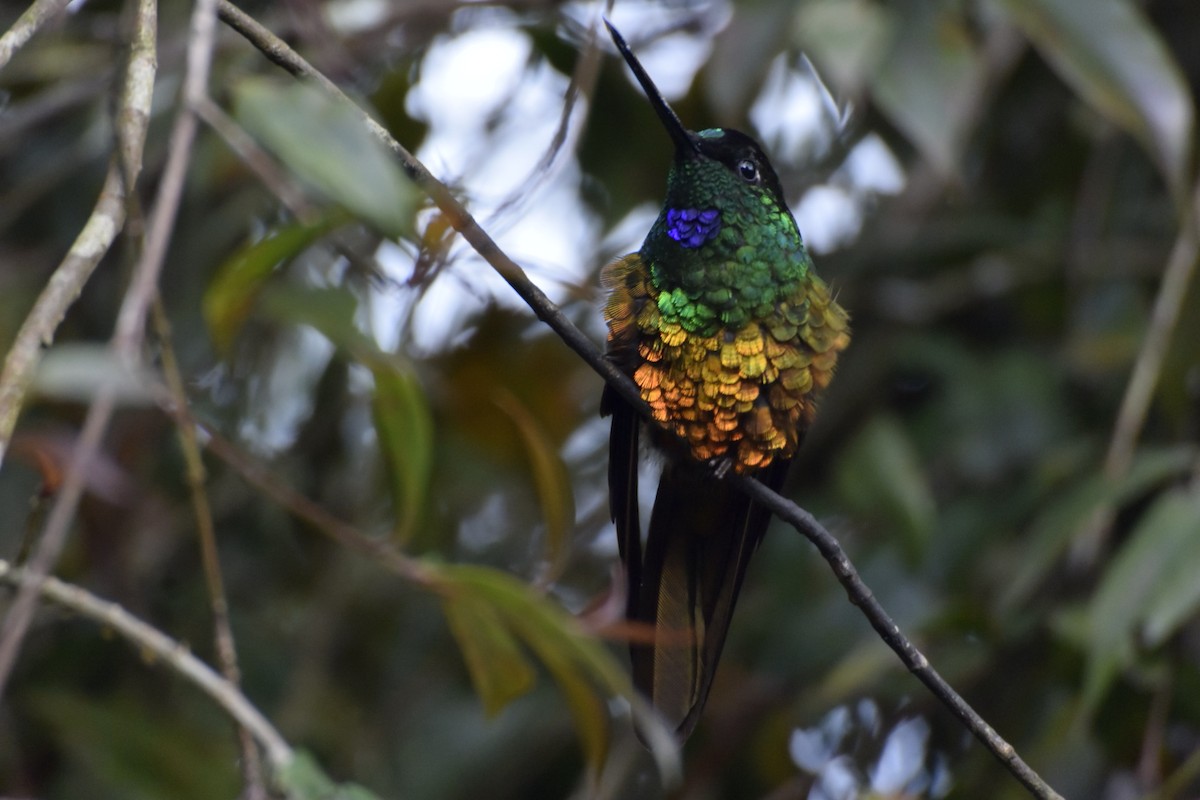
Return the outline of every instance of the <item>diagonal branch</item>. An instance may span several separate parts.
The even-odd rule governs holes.
[[[852,603],[858,607],[882,639],[899,657],[904,664],[1006,767],[1034,796],[1048,800],[1061,797],[1019,755],[1013,746],[1000,736],[957,692],[934,668],[924,654],[905,636],[862,579],[856,568],[836,538],[810,513],[756,480],[732,473],[727,479],[810,541],[830,565]]]
[[[1200,261],[1200,184],[1198,182],[1180,216],[1181,226],[1165,266],[1149,323],[1127,383],[1103,466],[1104,476],[1111,481],[1118,481],[1129,471],[1138,441],[1158,385],[1192,281]],[[1074,543],[1074,556],[1086,563],[1094,561],[1102,551],[1111,532],[1117,509],[1110,503],[1100,505],[1085,523]]]
[[[152,0],[139,0],[119,112],[118,154],[112,160],[100,199],[90,219],[23,324],[0,375],[0,463],[24,399],[40,357],[40,346],[51,342],[59,323],[124,225],[137,174],[141,167],[156,69],[157,6]],[[38,600],[40,584],[52,570],[65,543],[76,506],[81,498],[88,466],[97,451],[115,401],[115,384],[101,390],[90,408],[63,483],[47,521],[45,531],[29,563],[30,582],[21,586],[0,627],[0,696],[18,654]]]
[[[148,311],[154,296],[180,200],[197,124],[191,106],[205,94],[215,35],[214,0],[198,0],[192,14],[182,101],[171,131],[167,161],[145,239],[145,244],[120,308],[110,347],[124,365],[138,364]],[[116,404],[116,384],[103,386],[92,402],[62,487],[52,508],[41,539],[29,563],[30,582],[21,587],[0,628],[0,695],[6,684],[37,605],[41,584],[53,569],[66,542],[77,505],[81,499],[88,466],[95,456]],[[142,91],[154,84],[154,35],[157,25],[157,6],[154,0],[138,0],[134,41],[128,73],[128,85]],[[128,152],[145,135],[124,133],[120,137],[123,146],[120,158],[122,174],[134,178],[139,170],[141,153]],[[147,114],[121,115],[122,123],[139,124],[149,119]]]
[[[53,577],[38,579],[25,569],[15,567],[0,559],[0,582],[23,589],[33,587],[46,599],[96,622],[120,635],[143,651],[151,654],[204,691],[241,726],[250,732],[262,747],[275,770],[280,772],[293,761],[294,751],[267,719],[242,693],[239,689],[190,652],[186,645],[167,636],[155,628],[132,615],[118,604],[103,600],[81,588],[62,582]]]
[[[1188,206],[1181,216],[1181,228],[1168,259],[1153,309],[1149,326],[1131,373],[1104,464],[1105,474],[1113,480],[1122,476],[1128,469],[1158,381],[1200,257],[1200,184],[1196,185]]]
[[[0,466],[3,461],[24,400],[40,360],[43,346],[52,344],[58,326],[125,224],[126,205],[140,169],[149,121],[156,68],[157,20],[153,3],[142,2],[135,17],[134,30],[117,113],[118,151],[111,164],[92,214],[61,264],[57,268],[18,332],[0,373]],[[51,13],[54,2],[39,2],[31,6],[4,39],[13,34],[27,17]],[[0,68],[4,62],[4,47],[0,39]]]
[[[0,465],[2,465],[25,398],[32,383],[45,346],[53,343],[58,326],[125,224],[125,189],[118,163],[115,158],[109,167],[103,186],[91,215],[64,259],[55,270],[22,324],[6,356],[0,376]]]
[[[67,7],[69,0],[35,0],[17,20],[10,29],[0,36],[0,70],[8,63],[16,52],[36,34],[39,28]]]
[[[173,345],[170,326],[160,298],[153,303],[153,321],[161,351],[162,370],[172,403],[176,430],[185,465],[185,476],[200,546],[201,557],[213,620],[214,646],[222,675],[232,686],[241,688],[241,676],[218,549],[213,515],[206,487],[207,478],[197,433],[197,427],[188,407],[183,379]],[[242,800],[264,800],[267,796],[260,757],[250,731],[243,726],[237,726],[236,731],[241,753],[241,767],[244,784]]]
[[[1062,800],[1059,794],[1019,757],[1013,746],[998,735],[934,669],[916,647],[902,633],[865,584],[840,544],[813,516],[754,479],[733,475],[726,478],[812,541],[830,565],[852,601],[901,660],[966,726],[1036,798]],[[649,411],[633,381],[608,360],[592,343],[494,242],[450,191],[364,110],[363,117],[368,128],[399,157],[406,172],[427,193],[463,238],[486,260],[531,308],[537,317],[547,324],[609,384],[648,419]],[[272,34],[227,0],[219,0],[219,17],[291,74],[312,80],[342,98],[349,100],[335,85]]]

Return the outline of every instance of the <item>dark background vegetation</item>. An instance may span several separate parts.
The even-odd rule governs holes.
[[[854,337],[785,491],[837,533],[874,592],[952,684],[1066,797],[1196,797],[1200,784],[1200,282],[1192,281],[1161,349],[1144,347],[1169,262],[1195,266],[1193,105],[1200,74],[1200,5],[1191,0],[761,1],[725,5],[668,0],[627,36],[638,51],[669,35],[714,43],[677,110],[689,127],[752,127],[747,114],[775,57],[806,52],[848,118],[826,145],[777,165],[793,199],[812,185],[849,186],[838,167],[857,141],[875,134],[895,153],[906,179],[899,194],[869,198],[860,233],[816,260],[853,319]],[[609,592],[616,552],[604,505],[605,427],[596,418],[602,381],[510,296],[483,286],[487,271],[428,209],[401,220],[400,270],[381,277],[343,251],[372,252],[388,222],[330,215],[337,188],[307,192],[312,218],[334,230],[268,260],[266,271],[239,283],[233,263],[267,233],[295,229],[296,217],[212,128],[201,125],[160,289],[194,415],[287,485],[365,533],[393,541],[421,564],[480,564],[515,576],[598,632],[613,631]],[[488,718],[462,653],[479,629],[447,626],[445,596],[331,540],[211,453],[206,478],[246,696],[338,781],[356,781],[382,797],[655,796],[658,778],[616,700],[605,778],[592,785],[573,716],[530,634],[517,636],[523,657],[492,663],[522,689],[532,664],[537,685]],[[856,731],[851,755],[865,783],[889,725],[917,714],[930,722],[928,763],[944,765],[955,797],[1023,797],[1020,787],[907,672],[862,619],[810,545],[777,525],[752,566],[707,715],[683,755],[687,797],[807,797],[811,780],[787,755],[790,734],[869,697],[884,715],[880,729]],[[606,50],[595,75],[580,66],[595,8],[551,2],[391,4],[364,28],[339,29],[326,14],[350,3],[295,0],[246,8],[364,103],[413,152],[429,129],[404,103],[430,45],[487,27],[529,38],[529,71],[545,66],[578,79],[586,110],[554,163],[578,158],[577,190],[596,233],[580,277],[528,252],[513,254],[600,343],[598,269],[645,231],[602,238],[634,208],[660,198],[669,149],[621,64]],[[37,615],[0,705],[0,794],[42,798],[218,798],[239,794],[238,747],[228,719],[188,683],[86,620],[47,605]],[[128,9],[97,0],[53,22],[0,73],[0,348],[2,352],[89,214],[111,153],[113,93],[124,58]],[[112,422],[57,574],[119,604],[213,661],[211,611],[174,421],[134,389]],[[37,536],[104,360],[135,249],[119,239],[59,328],[0,474],[0,556],[13,562]],[[282,132],[255,115],[253,78],[291,81],[234,32],[219,29],[209,94],[292,169],[314,121],[295,103]],[[414,347],[414,320],[400,312],[388,394],[364,324],[374,297],[405,309],[441,280],[478,288],[479,302],[449,326],[445,348]],[[186,4],[162,4],[158,85],[139,198],[148,205],[161,172],[188,37]],[[1116,423],[1136,363],[1162,361],[1147,413]],[[430,164],[452,186],[473,167]],[[154,334],[146,358],[156,371],[163,345]],[[0,6],[3,29],[23,8]]]

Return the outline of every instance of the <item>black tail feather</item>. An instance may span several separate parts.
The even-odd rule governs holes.
[[[614,517],[626,519],[622,547],[629,578],[628,619],[656,625],[655,643],[630,646],[634,684],[685,740],[695,727],[708,696],[749,560],[765,531],[771,516],[727,482],[717,479],[705,465],[690,461],[668,462],[661,477],[643,554],[633,527],[637,514],[614,502]],[[786,476],[787,462],[778,462],[759,478],[777,490]],[[636,497],[624,492],[623,501],[636,504]]]
[[[644,694],[683,740],[689,736],[697,724],[710,691],[749,561],[770,522],[770,512],[754,503],[729,483],[717,478],[709,467],[684,456],[668,459],[660,479],[646,541],[643,548],[638,507],[638,450],[640,419],[637,412],[607,387],[601,401],[601,413],[612,416],[609,471],[610,505],[628,585],[626,619],[655,626],[655,642],[630,644],[633,685]],[[778,460],[755,477],[777,492],[782,486],[790,461]]]

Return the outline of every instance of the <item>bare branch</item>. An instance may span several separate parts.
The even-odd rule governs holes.
[[[241,678],[236,647],[229,616],[229,609],[218,552],[214,522],[206,488],[207,475],[197,439],[195,423],[188,408],[183,379],[178,366],[168,321],[160,299],[156,299],[153,305],[153,321],[160,347],[163,373],[175,411],[174,421],[186,467],[185,474],[193,511],[213,618],[214,645],[221,672],[230,685],[240,688]],[[241,754],[241,766],[245,788],[243,794],[244,800],[265,800],[267,792],[263,777],[261,762],[250,731],[245,726],[238,726],[237,731]]]
[[[0,69],[6,66],[16,52],[35,35],[45,22],[63,11],[70,0],[35,0],[0,39]]]
[[[173,225],[197,123],[190,104],[204,95],[215,35],[215,0],[198,0],[193,12],[182,100],[171,134],[166,168],[147,232],[146,242],[121,307],[110,346],[125,365],[137,364],[147,316]],[[76,507],[82,495],[86,471],[97,451],[115,404],[115,385],[104,386],[92,402],[77,446],[41,538],[29,564],[30,583],[21,587],[0,628],[0,696],[8,679],[36,607],[41,581],[52,571],[65,544]],[[127,80],[126,103],[133,102],[152,88],[155,60],[153,53],[157,23],[156,4],[153,0],[138,0],[134,39],[135,53]],[[134,177],[140,170],[141,154],[129,152],[121,159],[124,173]],[[119,119],[132,125],[144,124],[149,114],[120,114]],[[144,134],[125,132],[120,137],[124,143],[144,141]]]
[[[125,202],[140,170],[150,112],[156,67],[155,44],[157,22],[153,0],[142,0],[136,16],[132,45],[118,112],[119,157],[110,168],[93,212],[65,258],[53,275],[24,322],[7,356],[0,378],[0,461],[2,465],[20,410],[41,356],[41,348],[52,344],[56,329],[125,224]],[[34,3],[22,18],[34,13],[35,9],[51,3]]]
[[[1123,398],[1112,439],[1105,459],[1105,474],[1111,478],[1119,477],[1127,471],[1165,360],[1171,340],[1200,257],[1200,241],[1197,230],[1200,225],[1200,183],[1192,196],[1191,206],[1183,215],[1181,228],[1167,262],[1148,328],[1140,349]]]
[[[1115,482],[1128,472],[1142,428],[1161,375],[1162,369],[1200,257],[1200,184],[1197,185],[1181,218],[1181,227],[1167,261],[1148,327],[1127,384],[1104,462],[1104,476]],[[1117,509],[1110,503],[1099,505],[1083,526],[1072,546],[1072,558],[1089,565],[1103,552]]]
[[[206,693],[240,725],[251,732],[256,740],[263,748],[273,768],[278,772],[290,765],[294,754],[292,748],[259,710],[235,686],[190,652],[186,646],[132,615],[116,603],[103,600],[85,590],[50,577],[37,578],[28,570],[15,567],[0,559],[0,581],[23,590],[31,588],[47,599],[93,621],[123,637],[141,650],[148,652]]]
[[[939,674],[929,661],[903,633],[861,578],[856,568],[835,537],[809,513],[756,480],[740,475],[732,474],[726,478],[810,541],[830,565],[837,579],[846,591],[850,601],[860,609],[871,625],[904,664],[1008,769],[1034,796],[1046,800],[1061,800],[1061,796],[1021,759],[1015,748],[998,734]]]
[[[1021,759],[1012,746],[1002,738],[947,684],[903,633],[874,597],[835,538],[808,513],[755,480],[735,475],[727,477],[756,501],[769,508],[815,544],[832,567],[849,596],[902,661],[967,727],[1034,796],[1048,800],[1061,800],[1060,796]],[[447,188],[364,111],[364,122],[400,159],[405,170],[431,198],[463,238],[493,267],[544,322],[647,419],[651,416],[633,380],[619,371],[495,243]],[[220,17],[245,36],[275,62],[294,75],[313,79],[325,88],[346,100],[344,93],[283,43],[226,0],[220,0]]]
[[[157,71],[157,17],[155,0],[138,0],[136,19],[121,102],[117,114],[118,153],[126,185],[131,195],[142,169],[144,149],[149,123],[153,90]]]
[[[204,428],[207,438],[206,449],[222,460],[251,484],[296,517],[347,549],[365,555],[395,574],[418,585],[436,591],[441,587],[441,582],[422,562],[408,557],[395,548],[388,540],[369,537],[354,526],[337,518],[308,498],[285,484],[214,429]]]
[[[115,159],[109,169],[98,199],[90,217],[61,264],[56,269],[20,328],[6,357],[0,376],[0,465],[2,465],[25,398],[41,358],[43,347],[52,344],[57,328],[91,276],[102,257],[106,254],[125,222],[124,182]]]
[[[129,197],[141,165],[156,69],[155,44],[157,25],[156,6],[152,0],[142,0],[137,8],[133,46],[118,115],[119,125],[127,126],[117,134],[121,144],[119,155],[113,160],[95,210],[66,257],[35,304],[6,359],[4,371],[0,376],[0,465],[40,356],[40,346],[50,344],[63,317],[124,225]],[[92,405],[62,487],[29,566],[30,583],[21,587],[0,628],[0,696],[13,666],[37,602],[41,581],[50,573],[64,545],[76,505],[81,497],[87,468],[97,450],[114,403],[113,388],[104,389]]]
[[[112,344],[118,355],[130,361],[136,361],[143,338],[150,305],[157,290],[157,282],[173,229],[198,121],[192,108],[205,97],[215,35],[215,0],[197,0],[192,16],[182,100],[170,137],[168,158],[147,232],[144,251],[134,271],[131,282],[119,312]]]

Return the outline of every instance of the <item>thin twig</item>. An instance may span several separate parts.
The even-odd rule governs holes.
[[[37,579],[26,569],[15,567],[0,559],[0,581],[23,590],[31,586],[44,598],[96,622],[122,636],[141,650],[148,652],[206,693],[241,726],[250,731],[262,747],[276,772],[283,770],[293,761],[293,749],[266,718],[242,693],[238,687],[223,678],[189,651],[186,645],[172,639],[150,625],[136,618],[118,604],[101,599],[83,589],[63,582],[53,577]]]
[[[1104,462],[1104,476],[1111,481],[1117,481],[1128,472],[1152,400],[1200,257],[1200,183],[1190,197],[1191,206],[1181,215],[1181,226],[1167,261],[1148,327],[1137,356],[1122,401]],[[1072,559],[1091,564],[1103,550],[1117,510],[1108,502],[1097,507],[1082,527],[1073,545]]]
[[[186,466],[185,473],[199,540],[203,566],[213,619],[214,645],[221,672],[229,684],[240,688],[241,678],[235,642],[230,622],[229,609],[219,557],[211,508],[206,489],[207,476],[196,435],[195,423],[189,411],[184,385],[174,351],[169,323],[160,299],[153,303],[153,321],[161,351],[162,370],[173,405],[175,425]],[[242,725],[236,727],[241,753],[241,767],[245,789],[243,793],[244,800],[265,800],[267,793],[259,754],[250,731]]]
[[[125,223],[124,184],[117,161],[113,159],[91,215],[60,265],[55,270],[17,333],[0,372],[0,465],[2,465],[25,398],[45,347],[53,343],[56,330]]]
[[[1197,229],[1200,224],[1200,183],[1192,196],[1191,206],[1182,217],[1181,227],[1167,262],[1148,328],[1127,386],[1105,461],[1105,475],[1117,479],[1127,471],[1152,398],[1200,256],[1200,240]]]
[[[369,537],[354,526],[337,518],[307,497],[278,480],[272,473],[215,430],[200,423],[206,438],[206,449],[240,474],[243,478],[296,517],[347,549],[365,555],[397,575],[420,586],[435,590],[440,589],[443,582],[419,561],[408,557],[393,547],[388,540]]]
[[[138,362],[144,336],[146,317],[153,298],[178,208],[197,123],[191,108],[194,101],[204,96],[215,37],[215,0],[197,0],[192,16],[181,104],[169,138],[167,161],[148,228],[143,249],[122,302],[110,346],[120,362],[130,367]],[[94,458],[114,409],[116,384],[103,385],[92,402],[62,488],[51,511],[44,532],[28,568],[30,583],[21,587],[0,628],[0,697],[7,681],[36,606],[40,581],[51,573],[66,542],[72,520],[82,493],[87,467]],[[154,36],[150,33],[157,27],[156,2],[141,0],[137,6],[134,42],[153,46]],[[154,58],[131,60],[127,86],[153,85]],[[125,173],[133,177],[140,171],[141,153],[125,153],[121,159]],[[120,121],[138,124],[149,117],[120,115]],[[123,141],[135,141],[137,137],[122,134]]]
[[[318,206],[311,202],[302,189],[281,166],[228,115],[207,96],[195,106],[196,113],[212,130],[216,132],[239,158],[302,224],[316,224],[323,215]],[[367,248],[342,231],[336,229],[330,233],[330,241],[336,252],[346,258],[360,273],[384,282],[389,280],[386,272]]]
[[[192,13],[181,104],[169,138],[168,157],[147,232],[144,251],[135,270],[119,311],[112,345],[119,356],[133,362],[138,359],[150,305],[157,292],[157,282],[173,230],[198,122],[192,108],[207,95],[207,83],[215,37],[215,0],[197,0]]]
[[[1040,776],[1021,759],[1015,748],[1005,740],[941,677],[928,660],[904,634],[873,594],[838,541],[811,514],[752,478],[734,474],[725,478],[811,541],[832,568],[836,577],[846,591],[851,602],[859,608],[882,639],[899,657],[904,664],[983,743],[1034,796],[1050,800],[1062,798]]]
[[[198,103],[195,109],[197,114],[229,147],[237,156],[274,195],[292,215],[303,224],[314,224],[320,216],[319,208],[311,202],[300,187],[280,165],[222,109],[207,97]]]
[[[806,512],[753,479],[734,475],[729,478],[743,491],[778,515],[817,545],[853,601],[907,667],[941,700],[1034,796],[1048,800],[1061,800],[1060,796],[1022,760],[1011,745],[998,735],[944,680],[900,630],[866,586],[836,539]],[[365,125],[399,157],[406,172],[431,198],[463,238],[491,265],[545,323],[648,420],[650,413],[633,381],[608,360],[579,329],[575,327],[510,258],[491,239],[450,191],[364,111]],[[220,16],[274,61],[295,76],[310,78],[338,96],[348,100],[340,90],[281,41],[226,0],[220,0]]]
[[[150,113],[156,68],[155,44],[157,25],[153,2],[143,0],[138,10],[117,114],[118,124],[119,154],[110,166],[94,210],[64,260],[56,270],[24,322],[7,356],[0,378],[0,467],[3,462],[23,402],[41,357],[42,347],[52,344],[56,329],[124,225],[126,220],[125,205],[140,169]],[[34,3],[22,18],[33,13],[36,7],[52,5]]]
[[[0,36],[0,69],[6,66],[16,52],[35,35],[44,23],[64,10],[70,0],[35,0],[17,20],[10,29]]]
[[[618,391],[621,396],[647,415],[648,411],[635,384],[608,360],[592,343],[527,276],[522,268],[502,251],[446,186],[435,177],[384,128],[328,79],[277,37],[227,0],[218,0],[220,18],[241,34],[273,62],[295,76],[310,79],[326,90],[357,108],[366,127],[400,159],[401,167],[418,186],[429,195],[454,228],[530,307],[536,316],[552,328],[566,344]]]
[[[118,134],[120,152],[115,156],[95,211],[34,307],[6,360],[5,371],[0,377],[0,464],[39,356],[41,343],[49,343],[64,315],[125,223],[127,204],[141,165],[156,68],[155,46],[157,26],[156,3],[143,0],[136,6],[133,41],[118,113],[118,124],[129,127]],[[115,403],[115,384],[102,387],[90,408],[65,477],[28,567],[29,583],[20,588],[0,627],[0,693],[1,697],[36,606],[41,582],[51,572],[66,541],[74,511],[82,494],[88,466],[97,452]]]

